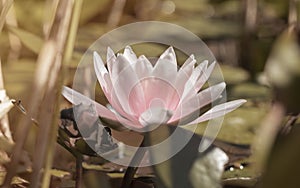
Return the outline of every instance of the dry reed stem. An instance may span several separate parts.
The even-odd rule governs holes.
[[[3,7],[0,14],[0,33],[1,33],[6,20],[6,16],[9,10],[13,3],[13,0],[7,0],[3,3]]]
[[[8,61],[13,61],[18,59],[20,55],[20,52],[22,47],[20,39],[14,34],[10,32],[8,32],[8,37],[10,45],[10,49],[11,47],[8,57]],[[8,12],[6,18],[6,25],[12,26],[14,27],[18,27],[15,10],[14,5],[13,3],[11,6],[11,7]],[[3,4],[8,0],[2,0]]]
[[[46,155],[49,148],[49,144],[54,147],[53,141],[55,141],[57,136],[59,106],[60,96],[61,98],[60,92],[62,84],[61,78],[62,68],[63,54],[67,38],[73,5],[73,0],[69,0],[67,1],[59,1],[55,18],[51,29],[49,35],[49,39],[45,42],[51,41],[55,41],[56,47],[55,59],[52,63],[52,67],[49,71],[49,77],[48,86],[43,102],[41,106],[41,110],[39,118],[39,122],[41,122],[41,126],[38,132],[36,151],[35,150],[34,157],[33,172],[31,178],[31,186],[29,187],[35,188],[40,187],[41,173],[46,161]],[[53,155],[54,153],[50,154]]]
[[[61,77],[64,78],[66,73],[65,67],[71,60],[72,55],[75,43],[78,26],[79,22],[82,5],[82,0],[75,0],[71,20],[68,37],[64,53],[63,60],[64,66],[62,70],[62,73]],[[57,138],[57,129],[53,128],[56,126],[57,128],[57,121],[53,121],[52,126],[52,128],[50,132],[50,142],[48,145],[46,160],[45,164],[44,177],[42,185],[42,188],[48,188],[50,183],[51,177],[50,169],[52,168],[55,146]],[[60,79],[59,86],[60,87],[63,83],[63,79]],[[57,115],[54,119],[54,120],[58,120],[58,116]],[[59,101],[60,97],[59,96],[57,103],[59,105]],[[60,91],[59,89],[58,95],[60,95]]]
[[[126,4],[126,0],[115,0],[113,5],[112,8],[112,9],[108,18],[107,24],[108,28],[115,28],[119,23],[121,19],[125,4]]]
[[[256,162],[256,169],[254,169],[258,172],[262,172],[265,166],[269,155],[277,135],[277,134],[280,130],[282,126],[283,119],[285,116],[285,109],[283,105],[277,102],[275,102],[270,111],[265,118],[261,123],[261,127],[259,128],[257,133],[256,135],[256,139],[254,139],[253,147],[254,151],[254,157],[257,161]]]
[[[32,181],[31,187],[39,187],[40,174],[44,159],[45,151],[48,141],[47,137],[53,118],[53,113],[52,109],[55,109],[55,100],[58,95],[55,91],[56,78],[58,77],[61,64],[61,55],[63,50],[71,13],[71,0],[68,1],[60,1],[59,11],[56,12],[57,19],[53,25],[48,39],[44,44],[38,57],[37,63],[37,67],[32,87],[28,110],[28,116],[22,116],[16,132],[16,144],[13,150],[12,158],[4,183],[2,187],[9,187],[13,176],[15,176],[22,149],[27,137],[32,122],[30,117],[36,118],[41,109],[41,118],[39,118],[41,125],[38,136],[38,143],[34,158]],[[48,101],[47,106],[41,106],[41,101]],[[41,139],[41,135],[45,135],[47,136]]]

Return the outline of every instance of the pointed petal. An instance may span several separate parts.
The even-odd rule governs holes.
[[[127,67],[131,67],[130,63],[129,62],[122,54],[118,54],[116,59],[114,63],[112,65],[112,71],[111,76],[112,84],[114,84],[114,82],[113,80],[119,79],[118,78],[120,74],[123,70],[124,69],[129,68]]]
[[[195,87],[195,83],[196,85],[198,79],[203,72],[205,72],[205,67],[207,66],[208,62],[209,61],[204,61],[196,67],[194,69],[190,77],[186,83],[184,87],[184,90],[181,98],[181,102],[179,103],[183,103],[183,101],[188,99],[189,97],[194,96],[197,92]]]
[[[140,124],[129,121],[120,116],[118,116],[102,105],[85,96],[74,90],[70,88],[64,86],[62,92],[63,96],[74,105],[83,104],[87,104],[87,105],[91,104],[95,105],[96,110],[99,116],[108,121],[113,122],[114,126],[112,128],[120,130],[120,129],[124,129],[124,125],[126,127],[130,127],[130,126],[134,127],[138,127],[142,126]]]
[[[243,99],[238,99],[240,100],[236,100],[225,103],[215,106],[211,109],[202,115],[200,117],[189,123],[188,124],[190,125],[199,123],[205,121],[222,116],[234,110],[240,106],[247,101]]]
[[[187,65],[192,64],[194,65],[196,62],[194,55],[193,54],[189,56],[189,57],[181,67],[181,69],[185,68]]]
[[[189,78],[190,78],[193,71],[193,68],[196,61],[194,60],[190,60],[192,61],[184,66],[184,67],[182,66],[178,72],[177,75],[175,83],[176,89],[180,95],[180,97],[183,93],[185,85]],[[189,59],[191,59],[190,57]]]
[[[161,55],[159,59],[169,59],[171,61],[176,63],[177,62],[176,59],[176,55],[174,50],[172,46],[169,47],[169,48],[164,51]]]
[[[100,56],[95,52],[94,53],[94,67],[97,78],[106,97],[109,102],[118,113],[130,120],[134,121],[134,119],[130,116],[128,116],[122,108],[120,103],[117,98],[113,98],[112,89],[112,82],[108,73],[107,69],[106,69]],[[115,58],[114,54],[109,54],[113,56],[110,58]],[[112,51],[108,53],[113,53]],[[111,51],[110,47],[108,50],[110,49]]]
[[[169,47],[160,57],[155,65],[153,70],[152,75],[153,76],[157,78],[164,79],[162,80],[168,81],[173,83],[177,73],[177,65],[176,56],[174,51],[172,47]]]
[[[106,60],[108,69],[110,74],[111,74],[112,70],[112,64],[116,61],[116,57],[114,52],[113,51],[109,46],[107,49],[107,56]]]
[[[192,117],[189,118],[189,115],[195,116],[195,115],[199,116],[199,114],[192,114],[201,108],[211,103],[220,97],[226,86],[227,85],[223,82],[218,84],[217,84],[202,91],[195,96],[191,98],[176,109],[173,116],[170,120],[170,123],[177,121],[181,119],[188,119],[192,120]]]
[[[195,86],[196,91],[199,91],[205,83],[206,83],[214,69],[216,64],[216,61],[215,61],[212,63],[211,64],[199,78],[196,83]]]
[[[130,64],[132,64],[136,63],[137,59],[137,58],[136,54],[135,54],[130,46],[126,46],[124,50],[124,54],[123,52],[124,57],[128,60]]]
[[[114,58],[116,58],[114,51],[109,47],[107,49],[107,60],[106,58],[107,61],[111,59],[112,58],[116,59]]]
[[[170,102],[174,101],[173,98],[174,93],[176,96],[176,88],[174,88],[174,84],[177,76],[177,65],[176,56],[174,51],[172,47],[169,47],[160,57],[156,63],[153,70],[151,75],[154,79],[149,79],[148,86],[144,88],[148,88],[145,90],[145,94],[150,97],[146,97],[147,103],[155,96],[165,102],[166,108],[170,107]],[[152,97],[149,93],[153,93]],[[175,106],[176,106],[178,102],[176,102]]]
[[[134,65],[134,70],[136,73],[139,79],[141,79],[149,76],[151,73],[153,69],[153,67],[150,61],[143,55],[138,58],[137,63],[134,64],[133,67]]]
[[[186,83],[190,77],[193,71],[194,63],[196,62],[195,60],[193,64],[192,62],[186,65],[184,66],[186,67],[181,67],[177,74],[174,86],[176,87],[174,92],[173,93],[169,93],[168,100],[169,98],[168,104],[169,102],[168,109],[170,109],[175,110],[178,105],[178,97],[181,98],[185,87]],[[179,100],[180,102],[180,99]]]
[[[94,61],[94,67],[97,78],[101,86],[103,91],[106,93],[108,93],[111,89],[111,81],[109,75],[108,77],[108,72],[104,65],[104,64],[101,58],[97,52],[95,52],[93,53]]]
[[[118,100],[122,108],[128,115],[132,116],[136,116],[139,112],[135,111],[138,109],[145,109],[144,94],[144,93],[140,84],[140,80],[138,79],[137,75],[132,66],[122,54],[120,54],[117,58],[116,62],[113,66],[113,70],[111,79],[112,79],[113,88],[111,93],[112,95],[112,100]]]

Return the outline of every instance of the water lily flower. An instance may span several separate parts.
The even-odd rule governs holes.
[[[128,45],[123,52],[117,55],[108,47],[107,54],[106,65],[102,60],[98,53],[94,51],[94,67],[97,78],[105,95],[109,102],[109,108],[100,104],[72,89],[64,86],[62,94],[67,99],[76,106],[81,103],[86,104],[93,104],[97,113],[105,125],[118,130],[129,129],[139,131],[144,131],[154,125],[186,125],[195,124],[221,116],[234,110],[247,101],[243,99],[236,100],[216,105],[204,113],[199,113],[204,107],[219,99],[226,86],[224,82],[212,86],[205,89],[201,89],[207,81],[215,66],[216,62],[210,63],[206,60],[198,64],[192,54],[179,69],[178,67],[175,52],[170,46],[158,59],[154,65],[143,55],[138,57]]]

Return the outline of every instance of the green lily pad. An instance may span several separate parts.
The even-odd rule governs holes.
[[[227,84],[237,84],[245,81],[249,79],[250,77],[249,73],[246,71],[240,68],[228,65],[220,65],[221,70],[223,75],[221,75],[218,72],[214,71],[211,76],[210,78],[213,80],[215,79],[220,80],[222,79],[222,76],[223,76],[226,83]]]
[[[221,129],[219,132],[217,137],[221,140],[227,141],[232,143],[243,144],[251,144],[253,140],[255,133],[255,132],[260,125],[261,120],[262,120],[267,112],[268,108],[267,104],[266,106],[262,105],[261,107],[257,107],[253,106],[249,107],[241,107],[225,116]],[[203,135],[207,125],[207,121],[199,124],[196,130],[196,134],[198,134]]]
[[[236,85],[232,87],[229,93],[230,93],[230,96],[232,96],[236,98],[249,98],[257,100],[259,99],[262,100],[270,100],[271,98],[271,92],[270,88],[256,84],[252,83],[241,83],[243,84]]]
[[[70,173],[66,171],[55,169],[51,169],[50,171],[51,175],[59,178],[63,178],[63,177],[71,175],[70,174]]]

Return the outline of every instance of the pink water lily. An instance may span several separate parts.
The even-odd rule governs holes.
[[[112,128],[141,130],[154,125],[168,124],[173,125],[184,125],[195,124],[221,116],[232,111],[247,101],[240,99],[216,105],[204,113],[200,113],[202,108],[210,104],[221,97],[226,85],[222,82],[202,90],[201,89],[207,81],[215,66],[215,62],[210,63],[207,61],[197,64],[193,55],[190,56],[180,68],[178,68],[175,52],[172,47],[168,48],[158,59],[154,65],[143,55],[138,57],[128,45],[122,54],[117,55],[108,47],[107,54],[106,65],[98,54],[94,51],[94,67],[96,74],[98,80],[104,93],[110,104],[108,108],[77,92],[67,87],[62,88],[64,97],[74,104],[93,104],[100,118]]]

